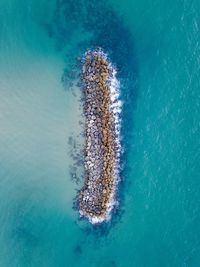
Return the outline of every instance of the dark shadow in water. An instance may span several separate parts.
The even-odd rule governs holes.
[[[82,255],[82,249],[80,245],[76,245],[74,249],[74,253],[78,255],[78,257],[81,253]]]
[[[65,44],[71,44],[71,40],[74,39],[80,30],[84,32],[89,33],[90,37],[80,40],[76,43],[78,54],[74,55],[74,50],[67,54],[67,60],[72,63],[72,70],[76,69],[78,74],[78,68],[76,68],[76,58],[81,57],[87,48],[101,47],[108,53],[111,60],[118,70],[118,78],[121,83],[121,98],[124,104],[123,106],[122,119],[122,131],[124,152],[122,156],[122,160],[123,168],[121,172],[122,181],[120,185],[118,196],[120,203],[120,208],[115,210],[111,222],[95,226],[89,225],[84,230],[88,234],[94,234],[98,236],[106,236],[114,225],[122,220],[122,215],[125,211],[124,201],[125,195],[125,189],[127,190],[129,182],[131,184],[131,177],[129,176],[130,168],[127,163],[128,156],[131,150],[131,144],[133,141],[134,121],[133,117],[137,99],[139,85],[138,82],[138,64],[134,46],[134,39],[129,29],[125,24],[122,18],[116,14],[108,2],[103,0],[99,1],[95,0],[57,0],[53,23],[48,27],[49,36],[55,40],[57,49],[61,50],[65,49]],[[66,81],[65,77],[69,76],[70,70],[65,68],[63,81]]]

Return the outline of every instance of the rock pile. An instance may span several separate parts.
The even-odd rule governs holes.
[[[94,223],[104,221],[112,208],[111,205],[115,193],[116,181],[116,166],[119,153],[119,145],[117,140],[115,116],[112,106],[112,100],[110,87],[111,85],[110,81],[113,74],[113,68],[102,51],[87,51],[83,60],[82,71],[82,78],[84,90],[84,99],[85,97],[84,111],[86,119],[86,123],[85,166],[85,181],[84,186],[79,195],[79,202],[80,214],[88,218],[90,222]]]

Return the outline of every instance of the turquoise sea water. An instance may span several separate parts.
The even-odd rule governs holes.
[[[198,0],[181,1],[147,0],[114,0],[110,1],[78,0],[49,1],[43,0],[0,0],[0,227],[0,267],[148,267],[167,266],[196,267],[200,266],[200,97],[200,4]],[[71,82],[75,81],[77,76],[76,57],[81,56],[87,47],[101,46],[109,55],[118,70],[118,77],[121,83],[121,98],[124,103],[122,128],[124,152],[122,160],[123,168],[121,175],[123,180],[120,189],[120,209],[111,222],[102,226],[94,227],[79,219],[77,210],[73,209],[74,199],[83,182],[82,173],[79,166],[76,173],[80,181],[76,183],[71,177],[72,168],[74,161],[70,150],[81,151],[83,142],[82,131],[83,116],[80,99],[81,95],[80,85],[75,84],[72,89]]]

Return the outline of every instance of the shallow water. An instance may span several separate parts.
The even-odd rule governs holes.
[[[200,92],[199,88],[200,52],[200,37],[199,33],[200,9],[199,1],[128,1],[115,0],[110,1],[78,0],[57,1],[1,0],[0,5],[0,204],[0,267],[78,266],[105,267],[185,266],[198,267],[200,263],[200,184],[199,180],[200,166],[199,132],[200,128]],[[77,77],[76,57],[80,57],[87,47],[101,46],[109,55],[118,70],[118,77],[121,83],[121,99],[124,103],[122,117],[123,123],[122,127],[124,151],[122,162],[124,167],[121,176],[123,181],[120,188],[120,209],[111,222],[100,227],[93,227],[85,221],[79,221],[77,211],[73,209],[74,198],[83,181],[82,173],[79,166],[77,172],[78,180],[72,179],[71,174],[74,161],[72,153],[81,153],[83,139],[81,135],[83,128],[82,124],[81,91],[79,86],[71,87],[70,82],[75,81]],[[75,71],[70,73],[72,66]]]

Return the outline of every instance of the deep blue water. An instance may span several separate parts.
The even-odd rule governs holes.
[[[0,226],[0,266],[5,267],[81,267],[155,267],[160,266],[200,267],[200,163],[200,74],[200,4],[199,0],[181,1],[148,1],[121,1],[69,0],[60,1],[0,0],[0,7]],[[122,117],[122,129],[124,153],[122,159],[123,169],[121,173],[122,181],[119,192],[120,208],[109,223],[95,227],[84,221],[79,220],[78,212],[74,208],[74,199],[83,182],[81,166],[76,169],[77,180],[73,179],[71,174],[75,163],[72,153],[80,153],[83,145],[82,124],[81,88],[76,81],[78,70],[76,58],[81,56],[87,48],[100,46],[107,52],[118,70],[118,77],[121,83],[121,98],[124,103]]]

